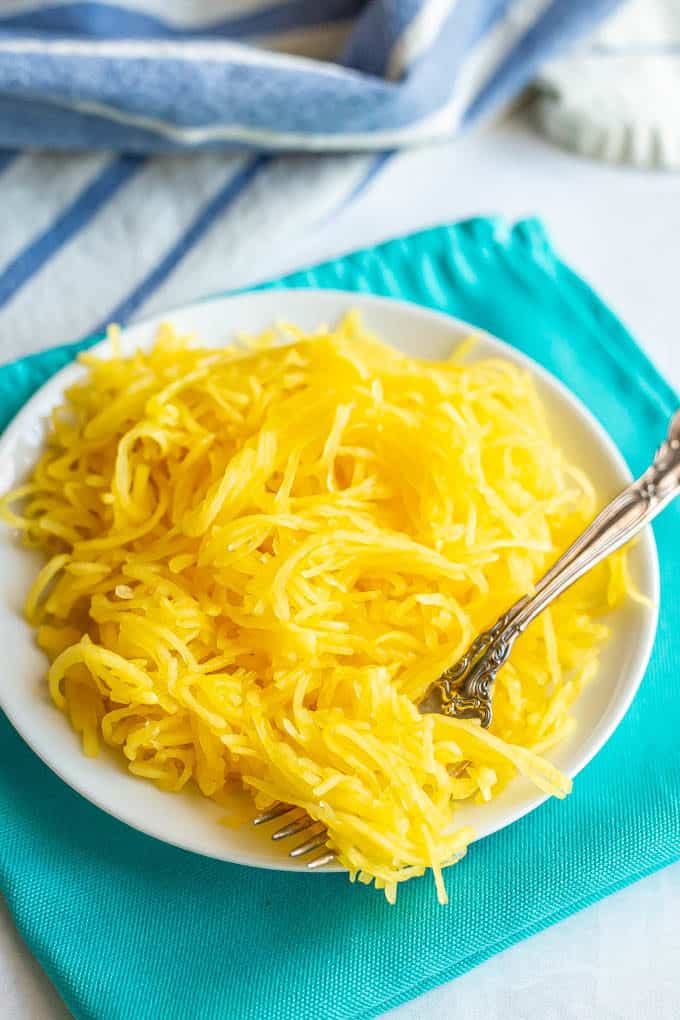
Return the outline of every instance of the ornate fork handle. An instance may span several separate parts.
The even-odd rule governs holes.
[[[536,584],[533,594],[522,597],[487,631],[479,635],[459,661],[449,668],[431,685],[419,706],[421,712],[437,712],[461,718],[478,718],[486,728],[492,719],[491,690],[497,673],[506,661],[517,637],[540,613],[577,580],[604,559],[629,541],[660,512],[680,491],[680,410],[671,421],[667,437],[659,448],[651,465],[639,478],[614,498]]]

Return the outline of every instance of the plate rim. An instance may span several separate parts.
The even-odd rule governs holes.
[[[465,332],[481,336],[510,360],[523,365],[549,389],[553,388],[597,437],[613,467],[630,483],[633,476],[623,455],[613,439],[583,401],[560,379],[530,356],[488,331],[443,311],[426,307],[415,301],[337,288],[290,287],[282,289],[287,295],[347,301],[348,311],[352,304],[402,309],[408,315],[434,320],[459,336]],[[230,855],[227,840],[224,853],[216,853],[187,838],[173,838],[152,824],[145,824],[127,813],[124,806],[114,806],[60,766],[58,753],[54,755],[16,720],[11,704],[0,685],[0,707],[19,736],[46,766],[72,790],[116,820],[152,839],[207,858],[237,865],[300,874],[326,874],[344,871],[339,865],[309,871],[303,862],[292,867],[287,856],[281,854],[281,860],[251,861]],[[607,721],[597,739],[575,752],[575,763],[563,771],[574,779],[607,744],[627,713],[645,676],[656,638],[660,608],[660,574],[658,550],[653,530],[649,527],[642,532],[640,541],[649,577],[653,605],[648,607],[642,642],[634,661],[635,679],[607,707]],[[260,289],[213,294],[154,314],[121,328],[120,337],[125,350],[126,343],[135,345],[135,333],[156,328],[176,316],[188,314],[198,307],[281,296],[282,288],[265,287]],[[0,467],[26,422],[35,420],[37,408],[53,390],[61,391],[85,373],[85,368],[74,359],[47,379],[19,410],[0,436]],[[547,794],[538,792],[512,811],[512,818],[492,823],[475,837],[474,843],[514,824],[552,798]],[[111,340],[105,337],[86,349],[87,354],[104,355],[111,352]],[[68,726],[65,716],[55,708],[55,716]]]

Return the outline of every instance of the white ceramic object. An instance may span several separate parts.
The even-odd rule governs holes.
[[[46,661],[20,611],[41,559],[21,546],[9,529],[0,525],[0,643],[5,661],[0,676],[0,704],[17,731],[48,766],[69,785],[100,808],[133,827],[163,841],[211,857],[253,866],[306,871],[305,866],[288,858],[284,846],[272,844],[269,833],[246,825],[232,830],[217,824],[224,810],[196,793],[168,794],[129,774],[116,756],[104,750],[96,760],[86,759],[64,715],[51,704],[45,684]],[[614,444],[582,404],[547,372],[503,342],[453,318],[402,302],[339,291],[275,290],[213,299],[183,308],[127,329],[121,338],[125,352],[151,344],[160,321],[171,321],[180,332],[194,332],[204,346],[224,346],[239,332],[257,332],[284,318],[310,330],[336,321],[348,308],[360,308],[367,326],[401,350],[424,357],[444,359],[463,335],[478,334],[475,357],[500,355],[532,371],[547,409],[554,436],[566,453],[596,481],[604,500],[630,481],[630,473]],[[624,715],[642,679],[654,641],[658,611],[630,603],[611,616],[612,637],[603,652],[598,678],[585,691],[574,711],[579,725],[572,737],[552,753],[552,761],[573,778],[609,739]],[[0,494],[24,480],[40,452],[50,410],[62,401],[64,390],[83,373],[78,365],[70,365],[50,380],[25,406],[0,439]],[[540,805],[544,799],[527,780],[517,779],[491,805],[463,807],[456,817],[475,828],[480,838],[507,826]],[[630,552],[631,571],[641,591],[658,607],[659,585],[657,554],[650,528]],[[106,342],[96,350],[105,355]]]

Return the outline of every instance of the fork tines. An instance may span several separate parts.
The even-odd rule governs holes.
[[[291,813],[297,810],[299,814],[273,833],[271,837],[275,842],[286,839],[303,832],[308,836],[307,840],[293,848],[289,853],[289,857],[296,858],[305,856],[326,847],[327,833],[325,828],[321,824],[299,809],[291,805],[280,802],[276,802],[252,821],[255,826],[266,824]],[[305,863],[309,869],[317,869],[336,860],[335,852],[326,849],[326,852],[318,855]]]

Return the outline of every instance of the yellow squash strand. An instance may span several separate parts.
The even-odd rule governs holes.
[[[570,706],[596,670],[598,648],[608,632],[598,617],[625,596],[630,585],[620,557],[568,592],[520,641],[496,685],[492,732],[470,723],[419,714],[415,705],[431,680],[533,582],[594,514],[597,499],[585,475],[568,464],[550,436],[532,380],[526,372],[503,360],[427,362],[403,356],[369,335],[352,313],[336,329],[308,337],[289,327],[294,343],[277,347],[275,330],[246,350],[201,350],[163,326],[151,352],[104,360],[84,355],[88,373],[54,414],[47,447],[28,484],[2,501],[5,519],[50,556],[28,596],[26,610],[52,663],[48,676],[51,695],[82,737],[85,754],[95,754],[101,740],[122,752],[132,772],[177,792],[192,780],[205,796],[222,801],[235,780],[251,791],[259,809],[278,799],[300,806],[327,826],[330,844],[353,877],[375,882],[393,902],[398,883],[432,868],[440,900],[446,897],[440,869],[462,857],[475,833],[456,823],[456,805],[473,798],[483,805],[520,772],[549,794],[565,796],[570,782],[539,755],[571,732]]]

